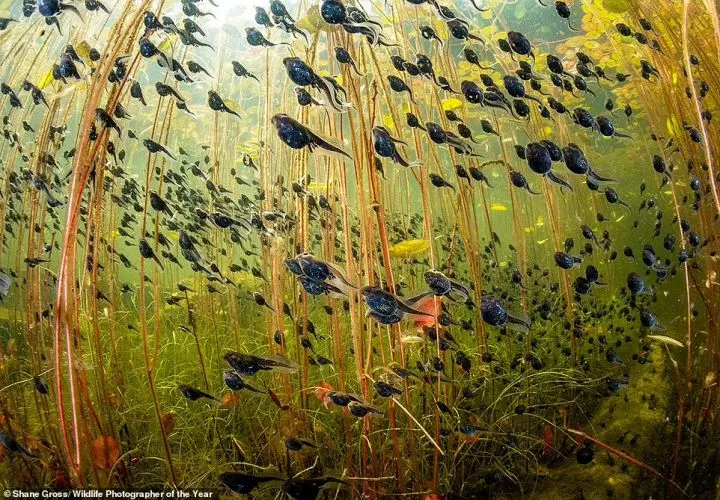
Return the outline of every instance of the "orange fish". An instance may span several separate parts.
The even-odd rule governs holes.
[[[544,447],[543,454],[548,454],[552,450],[552,446],[554,441],[554,435],[553,430],[551,425],[547,424],[544,431]]]
[[[423,333],[422,327],[433,327],[436,323],[436,318],[439,314],[441,309],[441,303],[442,297],[437,297],[431,296],[413,305],[416,310],[426,313],[432,314],[434,316],[422,316],[415,321],[415,326],[419,327],[418,332]],[[437,306],[435,306],[435,299],[437,299]]]
[[[92,442],[91,449],[91,453],[95,466],[104,470],[111,469],[119,459],[121,454],[118,442],[113,436],[105,435],[107,436],[101,436]]]
[[[229,409],[239,404],[240,400],[239,396],[235,392],[231,391],[222,394],[221,398],[222,404],[224,408]]]
[[[334,390],[333,386],[328,383],[323,381],[318,384],[318,387],[314,390],[314,394],[317,399],[323,403],[326,408],[327,408],[330,401],[328,394]]]

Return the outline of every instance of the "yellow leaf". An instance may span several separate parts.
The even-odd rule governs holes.
[[[239,111],[239,104],[234,101],[230,99],[224,99],[224,102],[226,106],[234,111]]]
[[[454,98],[447,98],[442,101],[442,106],[443,110],[448,111],[455,110],[462,107],[464,103],[460,99]]]
[[[505,212],[509,209],[506,206],[499,203],[492,203],[490,209],[491,207],[491,211],[498,212]]]
[[[75,46],[75,50],[79,57],[86,61],[86,62],[90,60],[89,56],[91,47],[87,42],[83,40]]]
[[[326,190],[328,186],[327,183],[314,182],[307,185],[307,189],[314,190]]]
[[[390,130],[394,130],[395,128],[394,120],[393,120],[392,116],[388,115],[387,115],[383,117],[383,123],[386,129]]]
[[[389,252],[392,257],[397,257],[404,258],[415,255],[418,255],[427,251],[430,247],[430,241],[426,240],[405,240],[390,247]]]
[[[343,77],[341,73],[339,74],[334,76],[335,81],[340,85],[342,86],[344,83]]]
[[[620,14],[625,12],[629,9],[629,5],[627,0],[603,0],[602,4],[605,9],[610,12]]]
[[[313,5],[308,10],[306,15],[297,20],[295,24],[296,28],[302,29],[312,34],[316,33],[319,31],[326,31],[334,27],[324,22],[320,14],[319,6]]]
[[[167,55],[169,55],[172,51],[172,45],[176,36],[177,35],[172,35],[165,38],[157,47],[159,51]]]
[[[54,81],[53,72],[52,67],[44,76],[39,82],[37,86],[40,90],[42,90]]]
[[[673,115],[667,118],[666,125],[667,130],[670,135],[677,135],[679,136],[683,134],[682,129],[676,117]]]
[[[545,240],[538,240],[537,243],[538,245],[542,245],[548,241],[548,239],[543,239]]]

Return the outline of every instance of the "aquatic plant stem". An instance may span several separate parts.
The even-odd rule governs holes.
[[[201,348],[198,338],[196,328],[195,320],[190,303],[188,293],[185,289],[184,294],[187,307],[188,317],[188,322],[191,326],[192,332],[198,355],[200,365],[203,376],[204,384],[206,390],[209,390],[209,384]]]
[[[717,185],[713,159],[713,152],[709,138],[708,133],[697,93],[693,75],[693,68],[690,62],[690,57],[688,39],[688,32],[690,0],[683,0],[682,45],[684,60],[684,65],[686,71],[693,102],[703,141],[706,164],[709,172],[708,177],[712,192],[717,214],[720,214],[720,195]],[[715,28],[715,32],[718,44],[717,49],[720,55],[720,27],[718,21],[717,6],[714,10],[712,7],[708,9]]]

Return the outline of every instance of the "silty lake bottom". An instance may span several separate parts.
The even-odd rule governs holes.
[[[222,497],[310,499],[494,499],[715,498],[718,493],[720,282],[720,129],[720,19],[716,2],[697,0],[570,0],[553,2],[484,0],[0,0],[0,485],[2,489],[59,491],[74,488],[138,490],[207,489]]]

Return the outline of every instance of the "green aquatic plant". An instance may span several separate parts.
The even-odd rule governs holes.
[[[718,302],[717,224],[720,212],[716,86],[720,83],[720,20],[713,2],[529,2],[277,0],[260,5],[185,1],[98,2],[44,1],[0,5],[0,44],[3,128],[0,170],[0,482],[6,488],[123,487],[200,487],[270,497],[421,497],[605,495],[609,483],[621,495],[641,483],[646,495],[699,496],[717,488]]]

